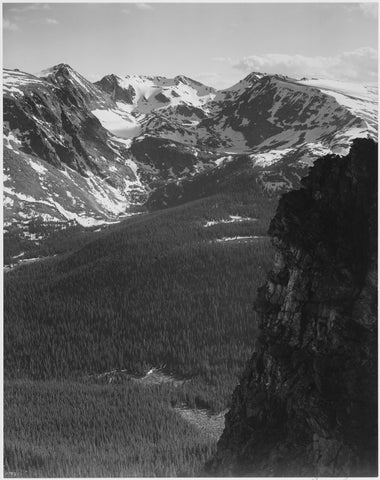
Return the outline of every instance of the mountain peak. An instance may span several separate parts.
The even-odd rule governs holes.
[[[255,81],[259,80],[265,76],[269,75],[267,73],[257,72],[252,72],[246,76],[243,80],[253,82],[251,81]]]
[[[111,73],[113,74],[109,74],[102,77],[99,81],[93,83],[95,83],[95,84],[103,82],[117,82],[121,80],[121,78],[115,74]]]
[[[296,81],[297,79],[290,77],[286,75],[274,73],[258,72],[252,72],[242,80],[250,83],[254,83],[266,77],[284,81]]]
[[[178,75],[174,77],[174,81],[177,82],[181,82],[185,84],[188,84],[190,82],[198,83],[200,82],[196,82],[190,78],[184,75]]]
[[[201,87],[206,86],[200,82],[193,79],[184,75],[176,75],[173,80],[176,84],[181,83],[185,84],[186,85],[194,85],[198,87]]]
[[[69,64],[63,63],[59,63],[61,64],[58,64],[52,67],[53,69],[58,70],[64,69],[69,70],[73,70],[71,66]]]
[[[61,73],[62,74],[71,74],[75,72],[73,68],[69,65],[65,63],[60,63],[58,64],[53,66],[49,68],[43,70],[37,74],[36,75],[40,77],[48,77],[48,76]]]

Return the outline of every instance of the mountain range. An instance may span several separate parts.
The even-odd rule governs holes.
[[[34,75],[16,70],[4,69],[4,233],[17,231],[29,239],[28,223],[37,219],[45,223],[76,223],[85,227],[112,223],[132,214],[180,203],[186,189],[188,200],[195,184],[198,197],[207,195],[207,189],[215,190],[231,169],[248,169],[254,174],[253,181],[270,196],[294,188],[316,158],[327,153],[346,154],[354,137],[377,137],[377,88],[331,81],[252,73],[230,88],[218,91],[182,75],[173,78],[130,75],[122,78],[111,73],[93,84],[66,64],[60,64]],[[199,188],[206,181],[207,187]]]

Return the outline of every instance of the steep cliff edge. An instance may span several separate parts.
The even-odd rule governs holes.
[[[302,188],[283,195],[269,230],[277,251],[274,268],[270,273],[266,284],[259,290],[255,305],[259,315],[258,336],[255,340],[254,352],[233,395],[231,409],[227,415],[225,430],[219,442],[216,455],[206,468],[211,475],[259,476],[330,476],[377,475],[377,144],[370,140],[356,139],[347,157],[327,156],[319,159],[302,182]]]

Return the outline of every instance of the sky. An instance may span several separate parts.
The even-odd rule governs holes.
[[[16,68],[33,74],[59,63],[67,63],[92,82],[112,73],[124,76],[130,74],[173,76],[183,74],[217,88],[229,87],[253,71],[283,74],[298,78],[306,76],[368,83],[377,82],[378,62],[378,3],[180,3],[3,3],[3,67]]]

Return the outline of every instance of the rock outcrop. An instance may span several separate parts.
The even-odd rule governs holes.
[[[104,77],[99,81],[94,83],[98,88],[110,95],[110,98],[116,102],[120,101],[124,102],[128,104],[133,104],[134,97],[137,95],[134,89],[131,85],[127,88],[124,88],[119,84],[123,82],[120,78],[113,74]]]
[[[307,177],[302,180],[302,188],[283,195],[269,231],[277,251],[274,268],[264,286],[259,290],[255,306],[259,319],[253,354],[233,395],[231,408],[226,417],[226,425],[215,456],[208,466],[208,472],[214,476],[368,476],[377,475],[377,144],[371,140],[356,139],[347,157],[325,156],[317,161]]]

